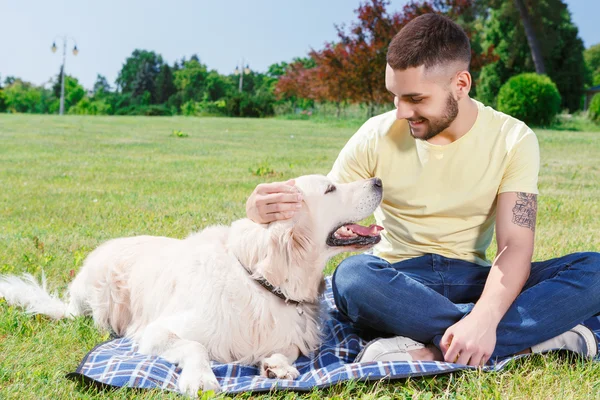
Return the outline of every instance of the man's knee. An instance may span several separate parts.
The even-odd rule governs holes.
[[[347,314],[347,302],[357,298],[361,298],[365,290],[371,290],[369,286],[371,282],[370,276],[376,268],[388,265],[387,261],[372,255],[361,254],[361,255],[352,256],[345,259],[340,263],[334,272],[332,279],[332,288],[335,302],[338,308],[342,313]]]

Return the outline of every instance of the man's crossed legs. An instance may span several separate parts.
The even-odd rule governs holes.
[[[470,312],[482,292],[490,269],[473,263],[432,254],[392,264],[373,255],[362,254],[345,259],[337,268],[333,277],[333,294],[338,309],[358,326],[375,330],[388,335],[407,337],[419,342],[432,345],[429,353],[440,357],[440,341],[446,330]],[[490,359],[513,355],[531,348],[540,343],[564,334],[588,318],[600,313],[600,253],[577,253],[546,261],[532,263],[531,273],[521,293],[515,300],[497,327],[497,340],[495,349]],[[588,356],[597,354],[597,345],[593,333],[583,331],[582,344],[572,345],[570,349]],[[411,352],[415,359],[425,359],[423,350],[416,348]]]

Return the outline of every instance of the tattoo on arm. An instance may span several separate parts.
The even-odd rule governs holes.
[[[520,226],[528,228],[535,232],[537,208],[537,195],[528,193],[518,192],[517,195],[518,198],[515,205],[512,210],[513,212],[513,217],[512,222]]]

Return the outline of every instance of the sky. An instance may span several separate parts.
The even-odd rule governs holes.
[[[324,43],[337,40],[335,24],[348,24],[355,20],[355,11],[361,0],[305,0],[297,1],[275,0],[121,0],[86,1],[82,0],[0,0],[0,79],[15,76],[39,85],[47,82],[58,73],[62,59],[62,49],[52,54],[51,47],[54,40],[61,49],[63,36],[69,36],[66,72],[78,78],[86,88],[91,89],[98,73],[103,74],[112,85],[124,61],[135,48],[156,51],[171,65],[175,60],[197,54],[204,64],[222,74],[229,74],[243,61],[253,70],[264,72],[271,64],[307,55],[311,48],[321,49]],[[597,25],[600,12],[600,0],[565,0],[586,47],[600,42],[600,30]],[[389,11],[399,10],[408,0],[391,0]],[[71,54],[74,39],[80,52],[76,57]]]

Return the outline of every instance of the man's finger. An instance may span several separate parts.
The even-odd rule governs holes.
[[[452,336],[453,336],[450,330],[451,329],[447,329],[444,334],[440,342],[440,350],[441,348],[443,354],[446,354],[450,346],[452,340]]]
[[[472,355],[470,360],[469,361],[469,365],[477,367],[481,367],[482,365],[482,363],[483,353],[476,353]]]
[[[459,353],[460,350],[458,345],[456,342],[452,342],[449,347],[444,357],[445,361],[448,362],[452,363],[456,363]]]
[[[273,194],[269,194],[262,197],[261,202],[266,205],[277,203],[291,203],[298,204],[302,201],[302,197],[300,193],[275,193]]]
[[[462,349],[458,354],[458,358],[455,363],[466,365],[468,365],[471,358],[473,354],[469,351],[465,349]]]
[[[267,214],[273,213],[288,212],[295,212],[299,210],[301,206],[301,203],[275,203],[271,204],[265,205],[263,210]]]
[[[293,193],[298,192],[298,189],[294,186],[295,182],[293,179],[283,182],[264,183],[257,186],[257,193],[264,195],[274,193]]]
[[[279,212],[271,213],[267,214],[267,216],[268,222],[272,222],[276,220],[283,220],[288,219],[293,217],[294,213],[294,212],[287,211],[285,212]]]

